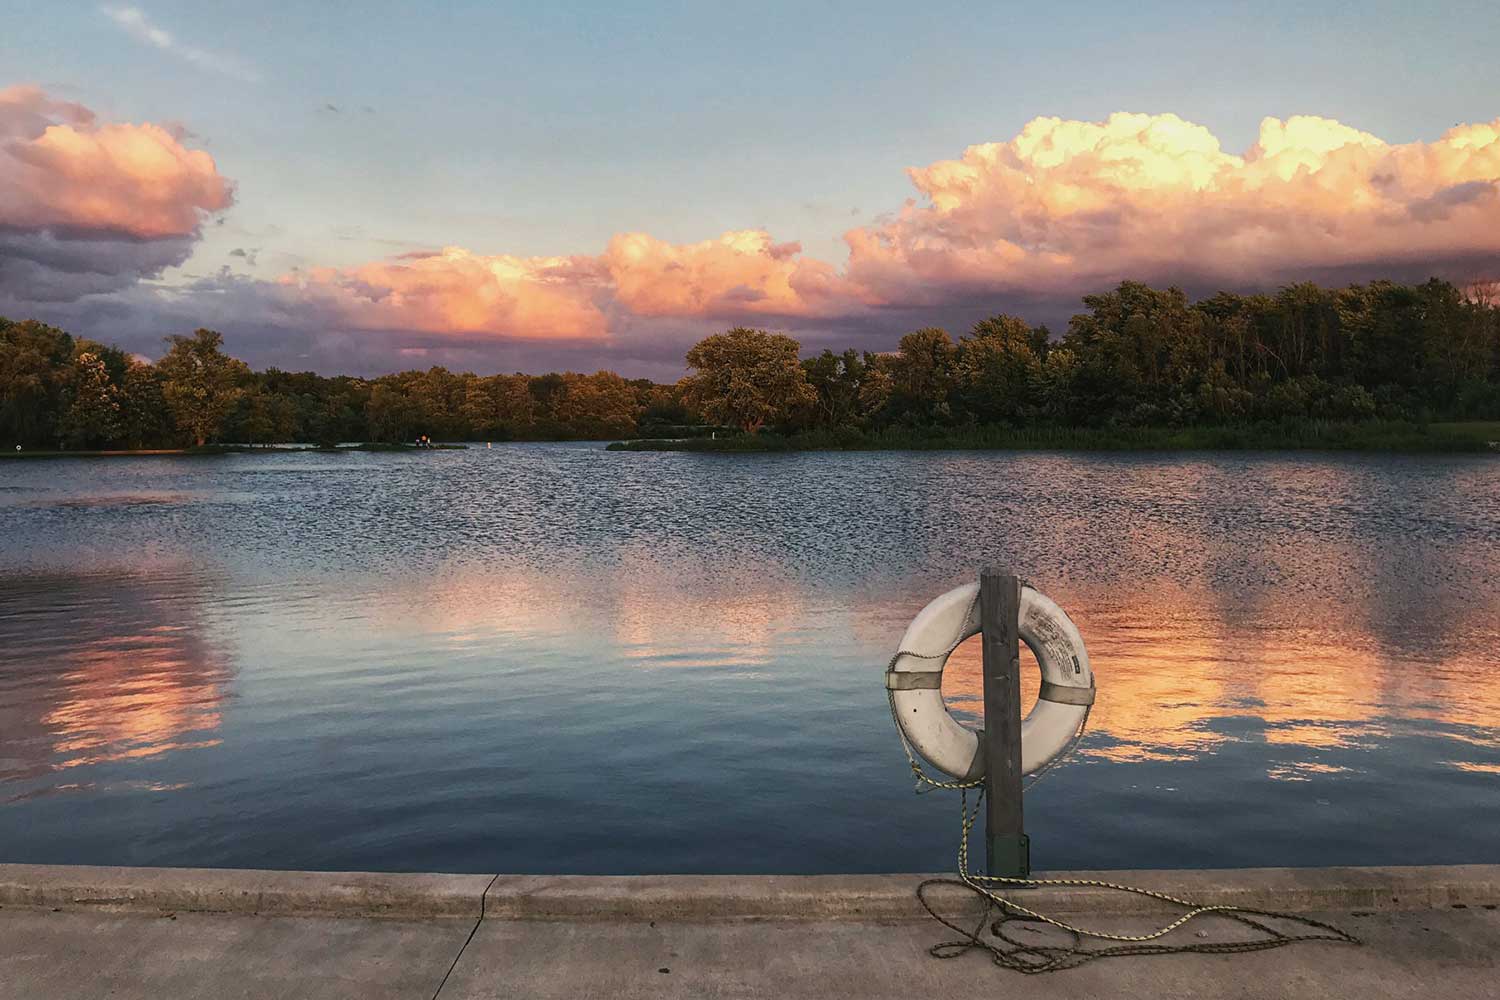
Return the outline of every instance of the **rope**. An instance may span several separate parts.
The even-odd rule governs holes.
[[[1073,968],[1105,957],[1194,953],[1221,954],[1261,951],[1303,941],[1327,941],[1359,945],[1362,941],[1338,927],[1301,915],[1229,905],[1201,905],[1162,892],[1095,879],[1040,879],[972,874],[969,870],[969,838],[984,801],[983,779],[945,781],[929,777],[901,726],[892,691],[887,691],[888,705],[919,794],[932,789],[960,791],[961,835],[959,845],[957,878],[928,879],[917,885],[916,896],[931,917],[963,937],[933,945],[928,952],[937,958],[950,960],[977,948],[988,952],[995,964],[1029,974]],[[1037,887],[1042,886],[1093,887],[1138,895],[1186,908],[1186,912],[1154,931],[1136,936],[1082,928],[1028,908],[989,886]],[[1265,935],[1251,940],[1177,944],[1153,943],[1197,918],[1213,914],[1239,923]],[[984,909],[971,929],[942,917],[927,896],[931,887],[947,885],[962,888],[984,900]],[[1006,933],[1005,926],[1013,921],[1049,925],[1068,933],[1072,943],[1065,945],[1041,945],[1020,941]],[[1084,712],[1077,731],[1059,754],[1029,776],[1023,790],[1032,787],[1074,751],[1084,734],[1092,706]],[[966,639],[967,625],[978,604],[977,594],[966,613],[958,638],[939,654],[925,654],[903,649],[897,651],[886,666],[889,672],[902,656],[945,660]],[[1311,933],[1287,934],[1253,918],[1283,920],[1315,930]],[[1107,947],[1087,948],[1083,943],[1086,938],[1118,943]],[[972,811],[968,805],[969,789],[980,788]],[[990,933],[1001,943],[982,937],[988,923]],[[1000,915],[990,922],[992,911]]]

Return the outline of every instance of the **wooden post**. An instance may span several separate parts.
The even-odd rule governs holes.
[[[986,828],[987,864],[990,875],[1022,877],[1029,876],[1029,840],[1024,832],[1022,793],[1021,747],[1021,705],[1019,653],[1019,622],[1020,582],[1014,574],[987,567],[980,574],[980,600],[984,710],[983,751],[985,755]]]

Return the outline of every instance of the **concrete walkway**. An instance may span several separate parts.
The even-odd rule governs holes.
[[[994,966],[979,952],[940,962],[926,948],[951,935],[916,908],[910,892],[922,876],[590,878],[372,875],[0,866],[0,998],[96,997],[277,997],[459,998],[540,997],[930,997],[1018,991],[1037,997],[1205,997],[1498,998],[1500,988],[1500,867],[1101,873],[1108,879],[1181,893],[1195,899],[1312,913],[1364,939],[1362,947],[1317,942],[1243,955],[1184,955],[1106,960],[1073,970],[1029,978]],[[1028,890],[1027,904],[1095,927],[1137,933],[1163,923],[1158,905],[1136,897],[1065,888]],[[1205,917],[1168,939],[1184,943],[1243,938],[1240,926]]]

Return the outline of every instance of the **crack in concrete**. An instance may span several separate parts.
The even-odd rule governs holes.
[[[488,892],[499,877],[498,872],[490,880],[481,896],[481,901],[480,913],[473,927],[469,933],[439,984],[431,1000],[437,1000],[452,974],[485,918],[485,909]]]

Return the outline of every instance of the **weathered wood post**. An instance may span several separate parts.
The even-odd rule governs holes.
[[[984,711],[983,751],[985,755],[986,835],[987,868],[991,875],[1022,877],[1030,875],[1028,835],[1024,834],[1021,757],[1021,706],[1019,648],[1020,583],[1016,575],[994,568],[984,568],[980,576],[980,601]]]

